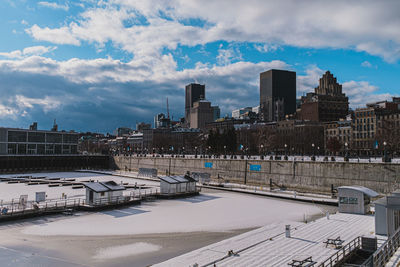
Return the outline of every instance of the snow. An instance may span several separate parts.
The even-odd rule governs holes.
[[[285,266],[294,259],[301,260],[311,256],[313,260],[320,263],[338,251],[322,243],[329,238],[335,238],[339,236],[345,241],[344,245],[348,243],[358,236],[370,236],[374,234],[374,217],[366,215],[343,214],[339,213],[330,216],[329,220],[325,217],[313,222],[307,224],[303,223],[291,223],[291,238],[285,238],[285,223],[269,225],[196,250],[153,266],[167,267],[178,266],[192,266],[196,263],[202,266],[217,261],[217,266]],[[234,256],[224,258],[231,249],[238,254]]]
[[[10,202],[14,199],[14,202],[19,200],[21,195],[28,195],[28,201],[34,201],[36,192],[46,192],[46,200],[53,200],[62,199],[63,195],[65,195],[69,198],[85,198],[85,188],[78,189],[74,189],[70,186],[49,187],[48,185],[28,185],[25,183],[10,184],[0,181],[0,204]],[[40,177],[47,177],[43,179],[54,178],[61,178],[61,182],[64,178],[69,179],[76,179],[75,182],[79,182],[91,180],[96,181],[103,181],[103,182],[112,180],[119,184],[121,183],[128,183],[132,185],[144,185],[153,188],[153,192],[157,188],[159,191],[159,182],[125,177],[121,177],[112,175],[80,172],[55,172],[51,173],[30,173],[18,174],[0,175],[0,177],[8,178],[9,177],[25,176]],[[128,190],[123,193],[128,196],[131,191],[139,192],[134,190]]]
[[[93,258],[99,260],[113,259],[116,258],[124,257],[157,251],[161,249],[161,246],[148,243],[144,242],[139,242],[135,243],[126,245],[116,246],[99,249],[97,253],[95,254]]]
[[[203,193],[198,196],[184,199],[164,200],[153,202],[144,202],[140,205],[127,208],[101,212],[52,222],[42,225],[29,226],[22,231],[26,234],[47,236],[64,235],[85,235],[89,236],[106,235],[131,235],[161,233],[192,232],[201,231],[218,232],[263,226],[269,224],[290,220],[295,221],[303,220],[304,216],[308,217],[325,212],[315,205],[291,202],[262,197],[250,196],[241,194],[224,192],[222,193]]]

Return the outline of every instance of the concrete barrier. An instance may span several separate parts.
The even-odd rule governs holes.
[[[221,181],[247,184],[268,186],[271,178],[274,183],[286,186],[289,189],[295,189],[301,191],[326,192],[330,192],[332,184],[334,187],[346,185],[361,185],[372,189],[380,193],[389,193],[400,187],[397,182],[400,178],[400,164],[380,163],[324,162],[282,161],[276,160],[272,161],[268,160],[242,160],[220,159],[168,158],[164,158],[117,156],[111,158],[111,166],[116,169],[126,169],[137,170],[140,168],[154,168],[158,170],[158,173],[167,173],[171,175],[178,174],[183,174],[188,171],[193,172],[205,172],[210,174],[212,179]]]

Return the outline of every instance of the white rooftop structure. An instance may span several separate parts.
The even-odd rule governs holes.
[[[374,217],[368,215],[340,214],[331,215],[329,220],[325,217],[310,223],[291,222],[291,238],[285,237],[285,223],[264,226],[260,228],[193,251],[153,266],[173,267],[171,266],[193,266],[196,264],[203,266],[215,262],[217,267],[226,266],[288,266],[287,264],[293,260],[300,260],[311,256],[313,261],[320,263],[338,251],[335,248],[328,246],[324,243],[329,238],[339,238],[344,241],[343,245],[345,245],[354,239],[359,236],[374,236]],[[229,251],[233,251],[233,255],[227,256]]]

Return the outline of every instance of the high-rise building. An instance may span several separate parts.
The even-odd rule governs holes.
[[[197,101],[193,104],[193,108],[190,109],[190,128],[195,128],[204,129],[206,124],[214,121],[213,118],[214,117],[213,110],[209,101],[202,99],[198,101]]]
[[[307,93],[307,95],[301,99],[302,103],[301,106],[300,119],[305,120],[325,122],[334,121],[338,121],[345,118],[348,114],[349,108],[349,104],[348,99],[342,91],[342,85],[338,83],[335,77],[328,71],[319,79],[319,86],[315,88],[315,93]]]
[[[198,84],[194,83],[185,86],[185,120],[188,125],[190,125],[190,109],[194,107],[193,106],[194,102],[198,101],[201,99],[205,99],[205,85]]]
[[[215,121],[220,118],[220,110],[219,106],[211,106],[211,107],[213,111],[213,121]]]
[[[287,115],[296,113],[296,72],[272,69],[262,73],[260,73],[260,116],[263,121],[278,121],[283,119]]]

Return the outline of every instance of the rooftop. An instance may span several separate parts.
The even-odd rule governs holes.
[[[358,236],[370,236],[374,234],[374,217],[368,215],[340,214],[331,215],[329,220],[325,217],[313,222],[307,224],[298,222],[291,222],[291,238],[285,238],[285,225],[290,223],[285,222],[265,226],[202,248],[193,251],[154,266],[192,266],[196,263],[202,266],[217,261],[217,266],[285,266],[293,260],[301,260],[311,256],[314,261],[320,263],[338,251],[332,247],[326,247],[325,241],[329,238],[339,238],[344,241],[343,246]],[[231,256],[227,256],[230,250],[234,251]]]

